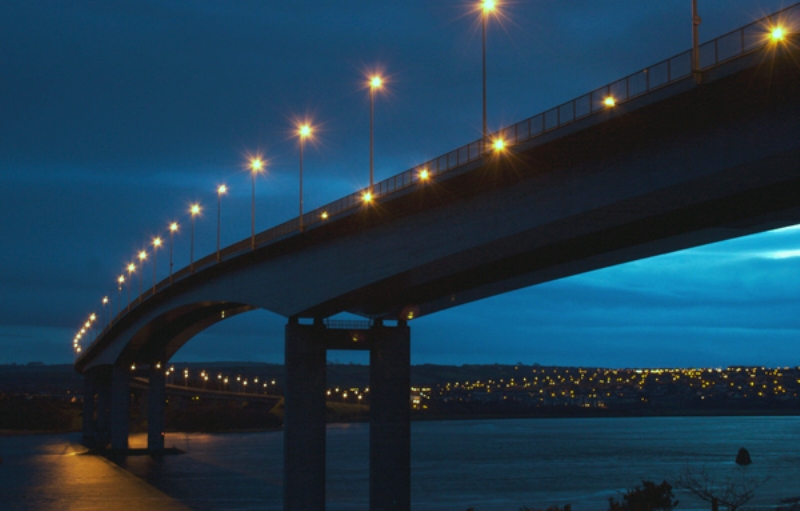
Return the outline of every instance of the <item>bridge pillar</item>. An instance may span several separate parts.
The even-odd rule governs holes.
[[[95,421],[96,429],[95,442],[94,447],[101,448],[106,448],[110,440],[111,394],[111,378],[110,373],[105,372],[94,374],[94,383],[97,396],[95,407],[96,420]]]
[[[370,431],[369,435],[370,487],[370,511],[410,511],[410,442],[411,438],[410,415],[410,329],[402,320],[397,327],[384,327],[380,322],[371,328],[372,345],[370,352]]]
[[[82,413],[83,419],[83,445],[91,448],[96,447],[97,437],[97,423],[95,419],[95,410],[96,406],[95,402],[97,390],[96,377],[94,373],[85,373],[83,376],[83,409]]]
[[[112,369],[111,380],[111,402],[110,419],[111,448],[115,450],[128,450],[130,393],[129,382],[130,378],[128,372],[124,369],[115,365]]]
[[[159,362],[154,362],[150,364],[149,375],[149,380],[147,396],[147,407],[148,441],[147,446],[149,451],[162,451],[164,448],[164,436],[166,393],[166,378],[164,366]]]
[[[326,385],[326,349],[324,339],[324,325],[300,325],[294,318],[286,325],[285,336],[286,388],[284,398],[284,511],[320,511],[325,509]]]

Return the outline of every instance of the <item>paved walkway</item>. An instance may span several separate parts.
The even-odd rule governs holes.
[[[0,506],[3,510],[24,511],[54,510],[87,511],[143,511],[156,509],[160,511],[187,511],[191,509],[175,500],[103,457],[85,454],[86,449],[77,443],[77,437],[61,435],[0,437]]]

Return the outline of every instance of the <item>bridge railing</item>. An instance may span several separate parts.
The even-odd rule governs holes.
[[[551,131],[564,127],[621,103],[691,77],[691,49],[657,63],[579,97],[491,134],[489,140],[501,138],[509,145],[531,140]],[[701,70],[706,71],[741,56],[761,49],[770,44],[770,32],[774,27],[784,26],[788,33],[796,33],[800,24],[800,1],[783,9],[700,45],[699,52]],[[427,170],[429,178],[442,174],[484,157],[492,148],[484,140],[480,139],[374,184],[372,191],[373,200],[419,184],[421,180],[420,171]],[[326,205],[317,208],[303,215],[303,229],[313,229],[343,214],[354,211],[365,206],[364,196],[370,189],[363,189]],[[255,246],[260,247],[300,232],[299,217],[290,220],[257,234],[255,238]],[[218,258],[216,251],[158,283],[155,288],[156,293],[194,273],[217,264]],[[252,249],[251,239],[247,238],[221,250],[219,260],[225,261]],[[115,323],[139,302],[146,300],[154,294],[150,288],[118,314],[97,337],[101,336]],[[613,98],[612,106],[606,103],[607,98]]]

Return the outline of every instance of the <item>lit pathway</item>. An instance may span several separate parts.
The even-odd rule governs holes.
[[[26,436],[0,437],[0,455],[3,461],[0,465],[0,507],[4,510],[14,510],[37,511],[41,510],[100,511],[132,511],[136,510],[185,511],[190,509],[149,485],[144,481],[100,456],[82,455],[86,449],[78,444],[79,435]]]

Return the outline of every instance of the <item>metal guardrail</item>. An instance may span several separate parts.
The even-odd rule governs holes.
[[[527,141],[610,108],[604,101],[610,96],[618,104],[692,77],[691,61],[692,51],[688,50],[579,97],[491,134],[488,138],[492,140],[500,138],[509,146]],[[800,25],[800,2],[790,6],[700,45],[700,71],[707,71],[736,58],[758,50],[770,44],[770,30],[780,24],[793,34]],[[425,169],[431,178],[480,159],[491,150],[482,139],[468,144],[373,185],[372,195],[374,200],[417,185],[421,181],[420,172]],[[365,205],[363,197],[370,189],[366,188],[303,214],[303,230],[312,229]],[[213,253],[180,270],[143,293],[109,322],[97,338],[101,337],[115,323],[135,306],[160,291],[196,272],[218,264],[217,252]],[[299,218],[295,218],[255,235],[256,249],[300,232]],[[251,239],[248,238],[220,250],[220,261],[225,261],[251,250]]]

